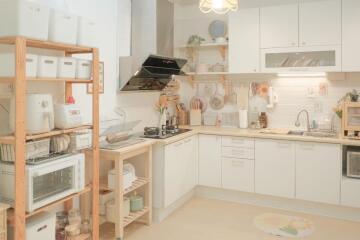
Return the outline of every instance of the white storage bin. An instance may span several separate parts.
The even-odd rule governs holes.
[[[25,1],[13,0],[2,0],[0,3],[0,14],[1,18],[0,25],[0,36],[23,36],[31,38],[43,40],[47,40],[48,36],[49,16],[50,10],[48,7],[34,3]]]
[[[25,155],[27,160],[43,157],[47,156],[50,152],[50,139],[48,138],[46,139],[29,142],[26,143],[26,151]],[[3,144],[1,145],[0,146],[0,159],[1,161],[14,162],[15,160],[15,153],[14,146],[12,145]]]
[[[72,44],[76,44],[77,40],[77,17],[74,15],[55,10],[51,10],[50,18],[49,31],[49,40],[51,41]]]
[[[65,129],[74,128],[82,125],[83,124],[81,110],[76,104],[54,104],[55,127],[61,129]]]
[[[62,57],[58,59],[58,67],[57,74],[58,78],[75,78],[76,74],[76,60],[73,58],[66,57]]]
[[[81,79],[91,79],[92,63],[91,61],[87,60],[78,59],[77,61],[76,74],[76,78]]]
[[[1,65],[0,72],[0,76],[3,77],[14,77],[15,75],[15,57],[14,53],[3,53],[1,54],[0,55],[0,67]],[[38,58],[37,55],[27,54],[26,57],[26,76],[29,77],[36,77],[37,73],[37,62]]]
[[[69,151],[74,152],[72,151],[77,151],[82,150],[88,148],[90,148],[92,144],[92,135],[91,131],[86,131],[88,132],[80,132],[74,133],[70,135],[70,142]]]
[[[98,45],[96,35],[97,37],[97,26],[95,22],[89,19],[82,17],[78,17],[78,25],[77,40],[77,44],[83,46],[97,47]]]
[[[56,78],[57,74],[57,61],[58,61],[57,57],[45,56],[39,56],[38,59],[38,71],[37,76],[39,77],[43,77]]]

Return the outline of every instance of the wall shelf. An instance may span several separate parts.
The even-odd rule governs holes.
[[[203,43],[198,47],[203,48],[219,47],[228,47],[228,42],[224,42],[226,43]],[[182,45],[177,47],[175,47],[179,49],[184,48],[188,48],[188,46],[186,45]]]

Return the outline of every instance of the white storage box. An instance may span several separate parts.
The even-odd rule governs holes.
[[[45,56],[38,56],[38,71],[37,76],[39,77],[43,77],[56,78],[57,76],[57,61],[58,61],[57,57]]]
[[[133,172],[126,169],[125,168],[125,167],[127,164],[124,165],[123,180],[123,190],[124,190],[132,186],[133,183],[136,179],[136,177]],[[113,169],[108,172],[108,185],[109,189],[115,189],[116,185],[116,174],[115,169]]]
[[[26,150],[25,155],[27,160],[43,157],[48,156],[50,152],[50,139],[48,138],[46,139],[45,139],[29,142],[26,143]],[[15,160],[15,153],[14,146],[12,145],[3,144],[1,145],[0,146],[0,159],[1,161],[14,162]]]
[[[106,204],[106,220],[110,222],[115,223],[116,221],[116,211],[115,200],[112,200]],[[123,206],[123,216],[126,217],[130,215],[130,199],[125,197],[123,202],[124,202],[122,206]]]
[[[92,62],[88,60],[77,59],[76,74],[76,78],[81,79],[91,79]]]
[[[47,40],[48,36],[49,18],[50,9],[45,6],[25,1],[15,0],[0,0],[0,14],[1,18],[0,25],[0,36],[23,36],[31,38],[43,40]]]
[[[44,212],[27,219],[26,224],[26,235],[25,239],[34,240],[42,239],[51,240],[55,240],[56,238],[56,214],[54,213]],[[9,238],[7,239],[14,239],[14,229],[11,225],[9,228]]]
[[[14,53],[3,53],[1,54],[0,55],[0,67],[1,65],[0,72],[0,76],[3,77],[14,77],[15,75],[15,57]],[[26,76],[29,77],[36,77],[37,73],[37,62],[38,58],[37,55],[30,54],[26,54]]]
[[[56,104],[54,107],[55,124],[55,128],[63,129],[74,128],[82,125],[82,116],[81,112],[80,107],[74,104]]]
[[[97,26],[95,22],[86,18],[82,17],[78,17],[78,25],[77,40],[77,44],[83,46],[97,47],[98,45],[96,35],[97,37]]]
[[[58,59],[58,63],[57,76],[59,78],[75,78],[76,74],[76,60],[73,58],[66,57],[62,57]]]
[[[86,131],[88,132],[80,132],[72,133],[70,136],[70,142],[69,151],[74,152],[72,151],[77,151],[82,150],[88,148],[92,146],[92,136],[91,131]]]
[[[51,41],[72,44],[76,44],[77,40],[77,16],[73,15],[59,11],[53,10],[51,10],[50,18],[49,31],[49,40]]]

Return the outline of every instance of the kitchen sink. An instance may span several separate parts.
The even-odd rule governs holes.
[[[314,131],[309,132],[303,131],[290,131],[289,130],[288,135],[303,136],[315,137],[324,138],[333,138],[337,137],[337,134],[332,132],[328,132]]]

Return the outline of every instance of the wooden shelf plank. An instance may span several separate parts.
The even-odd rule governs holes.
[[[124,217],[124,219],[123,226],[125,227],[137,220],[149,212],[149,208],[148,207],[144,207],[143,209],[137,212],[130,212],[130,215],[126,217]]]
[[[33,39],[29,38],[25,38],[27,47],[39,48],[42,49],[55,50],[62,51],[73,54],[90,53],[92,53],[93,49],[92,47],[79,46],[75,45],[54,42],[41,40]],[[14,36],[10,36],[8,37],[0,37],[0,44],[15,44],[15,39],[18,37]]]
[[[28,81],[32,81],[37,82],[35,81],[44,82],[57,82],[76,83],[85,83],[87,84],[92,83],[92,80],[86,79],[76,79],[58,78],[27,78]]]
[[[144,186],[149,183],[149,180],[145,178],[142,178],[138,177],[138,179],[134,181],[132,185],[128,188],[123,191],[124,196],[125,195],[134,191]],[[102,178],[100,181],[100,190],[105,191],[113,191],[114,189],[109,188],[108,185],[107,178]]]
[[[25,214],[26,218],[28,218],[42,212],[50,210],[56,206],[76,197],[89,192],[92,190],[92,186],[90,185],[88,185],[81,191],[77,193],[75,193],[59,200],[55,201],[36,210],[32,212],[28,213]],[[8,212],[8,223],[11,225],[13,225],[14,219],[14,209],[9,209]]]
[[[15,144],[15,137],[13,136],[0,136],[0,144],[11,144],[9,145]]]
[[[0,83],[3,84],[7,84],[14,83],[15,81],[15,77],[0,77]]]

